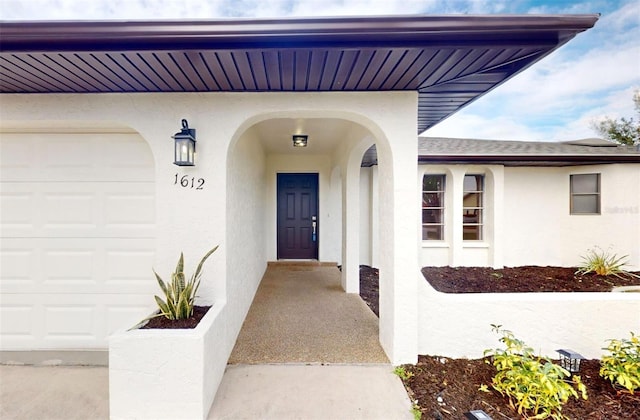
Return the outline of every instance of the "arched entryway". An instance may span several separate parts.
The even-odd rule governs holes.
[[[398,206],[403,211],[415,205],[416,175],[415,151],[411,147],[414,137],[407,140],[408,145],[391,145],[384,131],[375,123],[360,115],[330,111],[314,112],[292,111],[259,115],[247,120],[237,132],[229,148],[227,175],[227,245],[229,252],[227,263],[228,280],[242,277],[242,272],[264,270],[267,262],[278,260],[277,238],[278,202],[278,174],[316,174],[318,181],[318,200],[317,219],[318,261],[342,265],[341,286],[348,293],[358,293],[360,205],[358,193],[362,155],[374,143],[378,149],[379,196],[385,197],[384,204],[380,206],[377,219],[380,230],[380,243],[391,245],[380,256],[381,281],[380,340],[391,361],[414,360],[416,340],[415,317],[416,310],[415,275],[417,264],[417,209],[406,211],[409,216],[398,214]],[[400,149],[398,156],[414,166],[405,165],[399,172],[412,182],[398,186],[394,157],[396,147]],[[307,148],[294,147],[292,137],[297,134],[307,135]],[[410,240],[401,245],[397,225],[405,225],[403,234],[410,233]],[[397,276],[399,268],[412,274]],[[401,310],[399,302],[408,298]],[[227,288],[238,286],[227,281]],[[245,261],[248,255],[256,261]]]

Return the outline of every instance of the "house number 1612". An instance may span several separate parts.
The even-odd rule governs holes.
[[[175,173],[174,185],[178,185],[184,188],[189,188],[198,190],[202,190],[205,183],[205,180],[202,178],[196,178],[192,176],[184,175],[181,178],[178,173]]]

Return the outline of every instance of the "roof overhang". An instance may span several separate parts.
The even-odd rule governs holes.
[[[0,93],[190,92],[337,91],[418,91],[418,131],[422,132],[446,118],[553,51],[579,33],[592,27],[599,15],[503,15],[465,16],[415,16],[198,21],[2,22],[0,49]]]

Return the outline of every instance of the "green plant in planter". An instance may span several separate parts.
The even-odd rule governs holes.
[[[175,271],[172,273],[170,282],[165,283],[157,273],[153,270],[158,283],[164,294],[165,300],[158,296],[154,296],[156,302],[159,308],[160,313],[152,317],[163,316],[171,320],[186,319],[192,317],[196,294],[200,284],[200,278],[203,265],[207,258],[217,250],[218,245],[204,255],[197,267],[196,271],[188,281],[185,281],[184,266],[184,258],[181,252]]]
[[[529,419],[543,419],[547,418],[564,419],[561,412],[562,407],[568,400],[570,396],[578,398],[580,393],[583,399],[587,399],[586,388],[578,375],[569,380],[570,374],[567,370],[555,364],[549,359],[534,355],[533,349],[514,336],[512,332],[500,329],[501,326],[492,325],[492,329],[503,336],[499,340],[506,345],[506,349],[495,349],[485,350],[485,356],[491,356],[493,365],[497,368],[497,373],[492,379],[492,387],[502,395],[508,397],[510,406],[517,410],[518,414]],[[486,386],[481,386],[480,391],[487,391]]]
[[[586,274],[592,272],[605,276],[612,275],[621,278],[624,276],[633,277],[640,277],[623,269],[623,267],[627,264],[627,255],[619,257],[615,254],[603,250],[596,246],[597,250],[591,249],[588,250],[586,255],[582,257],[583,262],[578,268],[575,274]]]
[[[640,389],[640,339],[631,332],[631,339],[613,339],[609,340],[609,345],[604,349],[610,353],[601,358],[600,376],[611,381],[612,385],[623,387],[632,394],[636,390]]]

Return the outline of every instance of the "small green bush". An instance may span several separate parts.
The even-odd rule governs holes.
[[[401,380],[405,381],[413,377],[414,376],[413,372],[409,371],[408,371],[403,367],[405,366],[397,366],[394,370],[394,374],[396,374]]]
[[[536,419],[544,419],[550,417],[554,419],[564,419],[561,413],[562,406],[567,402],[570,395],[578,399],[580,393],[583,399],[587,399],[586,388],[578,376],[573,376],[572,380],[566,379],[571,376],[568,371],[546,358],[535,356],[532,349],[523,342],[515,337],[512,332],[500,329],[501,326],[492,325],[494,331],[503,336],[499,339],[505,345],[507,349],[490,349],[485,351],[485,356],[491,356],[493,365],[497,368],[497,373],[492,379],[492,387],[502,395],[508,397],[510,406],[525,418]],[[486,390],[485,386],[480,390]]]
[[[154,296],[156,302],[160,310],[160,314],[153,316],[164,316],[169,320],[188,319],[193,315],[193,310],[196,294],[200,284],[200,278],[202,267],[207,258],[217,250],[219,246],[216,246],[203,257],[197,267],[195,272],[189,281],[185,281],[184,266],[184,258],[182,252],[178,261],[176,268],[171,277],[171,282],[165,283],[157,273],[153,270],[158,283],[164,294],[165,298],[164,300],[158,296]]]
[[[608,251],[604,251],[596,246],[597,250],[591,249],[588,250],[586,255],[582,257],[583,262],[578,268],[575,274],[586,274],[592,272],[605,276],[612,275],[620,278],[629,277],[640,277],[638,276],[623,269],[623,268],[627,263],[626,261],[627,255],[619,257],[615,254],[612,254]]]
[[[631,332],[631,339],[613,339],[609,340],[609,345],[602,350],[608,350],[608,354],[604,355],[601,360],[600,376],[611,381],[612,385],[618,385],[626,389],[632,394],[636,390],[640,389],[640,339]]]

